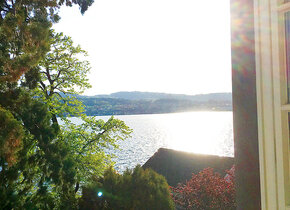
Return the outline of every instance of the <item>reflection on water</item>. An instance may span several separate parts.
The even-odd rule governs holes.
[[[213,154],[223,156],[233,156],[233,123],[232,112],[188,112],[184,113],[163,114],[145,115],[127,115],[115,116],[124,121],[129,127],[133,129],[132,137],[120,143],[120,147],[122,150],[115,153],[119,157],[115,159],[116,163],[116,169],[121,172],[127,168],[127,167],[132,168],[139,164],[143,164],[161,147],[196,153]],[[110,117],[97,117],[105,120]],[[78,119],[74,119],[74,121],[79,124]]]
[[[232,156],[234,151],[231,151],[232,144],[232,116],[231,112],[194,112],[188,113],[174,114],[162,116],[158,119],[159,125],[163,127],[166,131],[167,138],[166,146],[173,149],[197,153],[210,154],[215,154],[225,156]]]

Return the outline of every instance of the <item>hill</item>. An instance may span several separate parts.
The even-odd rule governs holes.
[[[118,92],[107,95],[100,95],[90,96],[93,98],[116,98],[132,100],[147,100],[168,99],[177,99],[182,100],[203,101],[207,101],[211,100],[218,101],[231,101],[232,99],[232,94],[230,93],[218,93],[200,94],[196,95],[176,94],[161,93],[153,92],[147,92],[131,91],[133,92],[125,91],[120,91],[122,92]]]
[[[224,111],[228,111],[232,109],[232,104],[231,93],[216,93],[197,95],[171,94],[164,93],[144,92],[118,92],[107,95],[85,96],[78,96],[79,98],[83,102],[86,107],[86,115],[117,115],[140,114],[147,114],[168,113],[177,112],[194,111],[203,110]]]

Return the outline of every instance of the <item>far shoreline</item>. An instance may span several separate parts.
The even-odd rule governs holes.
[[[89,116],[97,117],[100,116],[98,117],[107,116],[122,116],[131,115],[129,116],[138,115],[154,115],[171,114],[185,113],[198,112],[230,112],[234,111],[232,109],[230,110],[226,109],[228,110],[214,110],[211,109],[207,110],[194,110],[186,111],[170,112],[153,113],[132,113],[116,114],[112,114],[96,115],[86,115]]]

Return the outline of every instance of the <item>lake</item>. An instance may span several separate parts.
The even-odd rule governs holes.
[[[120,150],[115,153],[118,157],[113,160],[117,163],[115,167],[119,172],[123,172],[127,168],[133,168],[138,164],[143,164],[161,147],[195,153],[212,154],[222,156],[229,156],[233,157],[234,152],[233,139],[233,116],[232,112],[217,112],[200,111],[196,112],[188,112],[180,113],[160,114],[138,115],[119,115],[115,117],[124,121],[129,127],[133,129],[132,137],[124,141],[120,142]],[[97,118],[105,120],[109,118],[109,116],[101,116]],[[80,119],[74,118],[72,122],[80,123]]]

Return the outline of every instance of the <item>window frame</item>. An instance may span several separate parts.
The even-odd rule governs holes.
[[[290,209],[290,174],[289,170],[290,166],[289,133],[289,125],[288,116],[290,112],[290,106],[288,96],[287,64],[286,51],[286,44],[285,21],[285,14],[290,11],[290,2],[286,3],[280,1],[277,8],[278,24],[278,33],[279,42],[278,44],[280,69],[279,70],[279,75],[278,79],[273,78],[276,83],[279,83],[280,88],[279,90],[277,86],[277,91],[280,91],[280,104],[275,104],[275,112],[279,121],[281,122],[281,127],[276,126],[277,134],[276,133],[277,145],[276,149],[277,167],[278,189],[280,192],[280,194],[284,193],[285,199],[284,203],[286,209]],[[280,198],[281,202],[284,201]],[[281,179],[283,181],[278,181]],[[283,206],[283,203],[280,204]]]
[[[289,138],[289,130],[288,113],[290,113],[290,107],[287,96],[287,75],[285,37],[285,13],[290,11],[290,2],[286,3],[280,0],[256,0],[254,6],[255,10],[254,14],[255,18],[255,38],[257,81],[257,99],[258,121],[259,148],[260,166],[261,202],[262,209],[290,209],[290,178],[289,165],[290,161]]]

